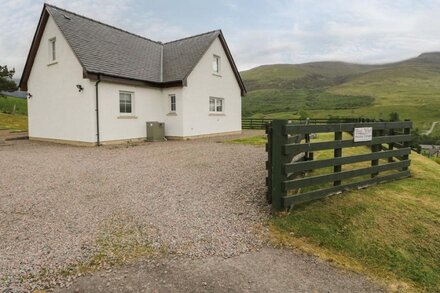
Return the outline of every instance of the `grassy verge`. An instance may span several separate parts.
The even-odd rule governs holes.
[[[28,120],[27,116],[23,115],[17,115],[19,114],[12,115],[8,114],[0,113],[0,129],[21,130],[27,130],[28,128]]]
[[[392,291],[417,291],[440,292],[440,169],[437,163],[423,156],[412,153],[411,178],[383,184],[365,189],[348,192],[321,200],[297,206],[288,214],[279,214],[270,220],[271,239],[275,245],[298,248],[336,263],[348,269],[363,273],[387,284]],[[265,144],[265,139],[255,137],[234,141],[238,143],[253,144],[258,141],[261,145]],[[364,150],[351,148],[343,151],[344,155],[353,154]],[[317,159],[326,158],[329,154],[323,152],[315,155]],[[326,134],[319,136],[318,140],[327,140]]]
[[[334,261],[348,268],[365,273],[377,279],[385,279],[392,288],[438,292],[440,288],[440,221],[440,169],[436,163],[420,155],[413,154],[411,171],[414,176],[409,179],[383,184],[363,190],[356,190],[322,200],[298,206],[289,214],[279,216],[272,219],[271,226],[273,241],[278,244],[298,247],[317,255]]]
[[[13,97],[0,97],[0,112],[3,113],[10,114],[14,114],[27,115],[27,100]],[[15,114],[14,111],[14,107],[15,109]]]
[[[235,139],[224,141],[227,143],[244,144],[260,146],[264,146],[266,144],[267,140],[265,135],[261,135],[257,136],[247,137]]]
[[[0,97],[0,129],[21,130],[28,130],[27,109],[27,99],[21,99],[13,97]]]

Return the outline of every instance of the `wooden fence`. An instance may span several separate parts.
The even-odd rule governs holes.
[[[412,121],[394,122],[369,122],[317,124],[297,123],[287,120],[273,120],[266,128],[269,143],[265,146],[268,153],[267,169],[269,174],[266,181],[268,189],[267,199],[272,205],[274,211],[284,210],[295,204],[317,199],[346,190],[366,187],[367,186],[410,176],[408,168],[410,164],[409,155],[411,151],[410,144],[413,138],[410,133],[412,126]],[[310,136],[320,133],[332,133],[332,140],[315,142],[310,140]],[[332,158],[315,160],[314,152],[332,150]],[[343,156],[343,148],[363,147],[363,152],[357,152],[350,156]],[[371,137],[354,139],[353,133],[362,130],[371,132]],[[350,139],[343,139],[343,133],[348,133]],[[322,170],[330,169],[332,170],[322,175]],[[358,166],[367,161],[368,167]],[[371,151],[365,154],[368,146]]]
[[[295,118],[290,118],[287,120],[299,123],[304,123],[307,121],[308,124],[316,124],[334,122],[332,123],[339,122],[353,122],[370,121],[369,119],[359,118],[338,118],[309,118],[305,119]],[[246,118],[242,118],[242,129],[262,129],[262,130],[266,129],[266,125],[272,122],[274,119],[268,119]]]

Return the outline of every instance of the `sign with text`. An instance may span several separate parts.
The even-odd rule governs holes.
[[[361,128],[354,128],[354,132],[353,136],[354,138],[354,142],[361,142],[370,141],[372,140],[372,136],[373,128],[371,127],[365,127]]]

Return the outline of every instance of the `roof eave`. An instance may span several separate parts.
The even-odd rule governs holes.
[[[97,80],[99,79],[103,81],[119,83],[130,85],[148,86],[160,88],[165,88],[179,86],[184,86],[184,80],[178,80],[162,82],[145,80],[136,79],[108,74],[97,72],[87,71],[85,74],[85,78],[92,80]]]
[[[20,80],[19,85],[20,90],[24,91],[28,90],[27,84],[30,74],[36,55],[46,24],[49,17],[49,14],[46,8],[46,4],[45,4],[41,13],[39,21],[28,53],[24,69]]]
[[[218,36],[227,55],[229,61],[233,70],[235,76],[239,84],[241,91],[241,96],[245,96],[247,92],[245,85],[242,79],[229,48],[221,30],[220,31],[219,36]]]

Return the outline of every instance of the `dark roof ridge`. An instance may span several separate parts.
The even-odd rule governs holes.
[[[209,34],[216,32],[220,33],[222,31],[219,29],[215,29],[217,30],[214,30],[206,32],[191,36],[182,38],[180,39],[175,40],[163,43],[164,45],[188,39],[201,36]]]
[[[48,6],[74,15],[100,24],[111,28],[122,32],[127,33],[136,37],[142,38],[142,39],[156,43],[160,45],[163,45],[162,42],[153,40],[140,35],[136,34],[108,24],[102,22],[76,13],[62,8],[56,6],[48,3],[44,3],[44,6]]]

